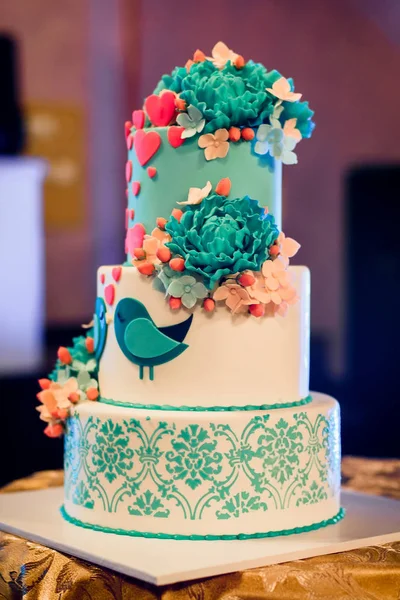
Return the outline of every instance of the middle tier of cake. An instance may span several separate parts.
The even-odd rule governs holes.
[[[135,268],[104,266],[98,270],[97,296],[103,307],[101,332],[96,334],[99,360],[99,387],[102,402],[136,408],[198,410],[253,410],[306,404],[309,400],[309,357],[310,273],[306,267],[288,267],[299,299],[298,303],[292,306],[285,317],[264,317],[259,319],[243,314],[234,315],[222,305],[211,314],[198,306],[191,312],[185,309],[172,311],[160,291],[153,288],[152,280],[140,274]],[[123,334],[129,325],[129,311],[123,310],[120,301],[128,298],[136,300],[142,312],[147,314],[157,328],[163,330],[186,322],[185,351],[172,360],[151,367],[151,371],[135,363],[124,346]]]

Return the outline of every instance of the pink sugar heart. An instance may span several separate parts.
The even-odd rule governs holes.
[[[140,192],[141,185],[140,182],[136,181],[135,180],[132,184],[132,189],[134,196],[138,196],[138,195]]]
[[[143,110],[134,110],[132,114],[132,118],[133,126],[137,129],[141,129],[144,127],[145,119],[145,114]]]
[[[112,276],[115,282],[117,282],[120,280],[122,272],[122,267],[120,266],[116,267],[115,266],[112,270]]]
[[[159,96],[153,94],[146,98],[144,105],[144,107],[151,122],[154,126],[158,126],[160,127],[169,125],[173,119],[176,112],[175,99],[174,92],[168,91]]]
[[[184,143],[184,139],[181,138],[181,135],[184,130],[184,127],[174,126],[172,126],[168,128],[167,136],[170,144],[173,148],[176,148],[180,146]]]
[[[115,296],[115,289],[113,284],[109,284],[104,290],[104,293],[105,299],[108,305],[112,306],[114,302]]]
[[[102,273],[100,275],[100,280],[101,284],[104,284],[105,280],[105,275],[106,274]]]
[[[130,134],[129,134],[126,139],[127,147],[128,150],[131,150],[133,145],[133,136]]]
[[[161,144],[161,138],[157,131],[152,131],[146,132],[142,129],[137,131],[134,137],[134,146],[138,160],[141,166],[143,166],[155,155],[159,148]]]
[[[132,165],[132,161],[128,160],[126,163],[126,170],[125,175],[126,173],[126,179],[127,183],[129,183],[132,177],[133,168]]]
[[[128,229],[125,242],[125,248],[126,252],[131,254],[133,257],[133,253],[136,248],[142,248],[145,234],[145,227],[140,223],[136,223],[133,227]]]
[[[155,177],[157,173],[157,169],[155,167],[149,166],[147,169],[148,176],[151,178],[153,178]]]

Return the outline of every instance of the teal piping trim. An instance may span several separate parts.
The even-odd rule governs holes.
[[[143,532],[132,530],[116,529],[88,523],[70,516],[63,505],[60,509],[61,514],[64,519],[70,523],[88,529],[98,531],[105,533],[111,533],[119,535],[127,535],[133,537],[138,537],[162,539],[187,540],[195,541],[199,540],[216,541],[214,540],[258,539],[304,533],[316,530],[320,528],[335,524],[341,520],[345,514],[344,508],[340,508],[339,512],[333,517],[311,525],[282,530],[250,534],[225,534],[219,535],[213,534],[199,535],[195,534],[189,535]]]
[[[267,410],[290,408],[306,405],[312,401],[311,395],[308,396],[298,401],[285,403],[266,404],[260,405],[226,406],[180,406],[145,404],[113,401],[115,400],[99,397],[99,402],[110,405],[128,408],[151,410],[184,411],[200,412],[247,411]]]

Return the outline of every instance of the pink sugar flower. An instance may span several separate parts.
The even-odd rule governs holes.
[[[279,249],[279,253],[282,258],[285,265],[287,267],[289,263],[289,258],[292,258],[298,251],[301,247],[299,243],[292,238],[286,236],[282,231],[277,238],[277,245]]]
[[[250,297],[263,304],[269,304],[271,301],[271,296],[270,291],[266,288],[265,284],[265,280],[261,273],[252,273],[255,279],[255,283],[247,288],[246,288],[248,292]]]
[[[292,300],[296,294],[296,290],[291,285],[289,274],[286,269],[284,261],[278,258],[273,261],[269,259],[263,263],[262,269],[262,273],[266,290],[270,293],[271,300],[274,304],[279,305],[284,301]]]
[[[49,423],[57,419],[65,420],[72,405],[69,399],[70,394],[79,393],[79,388],[77,378],[70,378],[63,384],[52,382],[48,389],[43,390],[36,395],[42,404],[36,408],[40,414],[40,419]]]
[[[241,312],[247,312],[249,305],[259,303],[251,298],[247,290],[238,284],[234,283],[227,283],[216,289],[213,295],[213,299],[216,301],[225,301],[226,306],[231,310],[233,314]]]
[[[146,263],[151,265],[160,264],[161,262],[157,255],[158,250],[168,242],[171,240],[171,236],[167,233],[158,228],[154,228],[150,236],[145,234],[142,247],[145,254],[145,260],[133,260],[132,264],[137,267],[140,265],[142,266]]]

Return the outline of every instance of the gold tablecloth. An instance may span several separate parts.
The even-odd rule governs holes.
[[[197,581],[157,588],[29,541],[0,532],[0,599],[11,600],[22,598],[31,600],[219,600],[400,600],[400,542],[358,549],[354,551],[296,561],[219,576]],[[400,460],[374,460],[346,457],[342,465],[344,488],[387,496],[400,499]],[[3,488],[2,492],[41,489],[62,484],[62,472],[46,471],[14,482]]]

